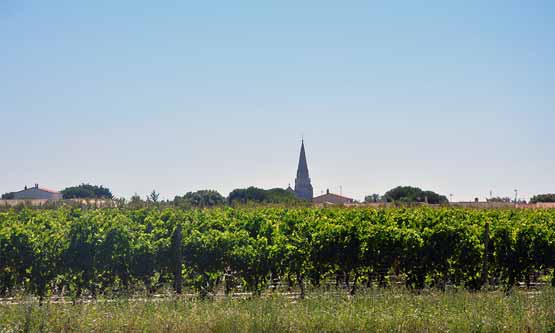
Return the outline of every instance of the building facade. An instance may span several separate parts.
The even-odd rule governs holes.
[[[354,199],[335,194],[331,193],[330,193],[329,189],[328,189],[325,194],[318,196],[313,199],[313,202],[317,204],[341,205],[352,204],[354,203]]]
[[[35,186],[30,188],[25,187],[24,190],[18,192],[14,192],[13,197],[16,200],[34,200],[36,199],[51,200],[53,201],[62,199],[62,194],[58,192],[51,190],[40,188],[38,184],[35,184]]]
[[[304,143],[303,139],[301,146],[299,160],[295,182],[295,186],[294,191],[297,197],[306,200],[311,201],[313,198],[313,188],[311,184],[311,180],[309,174],[306,157]]]

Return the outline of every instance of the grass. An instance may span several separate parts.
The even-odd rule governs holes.
[[[501,292],[477,292],[457,291],[447,292],[431,291],[419,294],[396,290],[367,290],[352,298],[343,294],[323,293],[312,293],[306,300],[292,299],[280,295],[241,299],[226,298],[211,300],[170,299],[154,300],[121,299],[74,305],[52,303],[41,306],[33,302],[0,305],[0,332],[137,332],[343,332],[363,331],[396,332],[555,332],[555,290],[548,288],[535,292],[516,291],[507,297]]]

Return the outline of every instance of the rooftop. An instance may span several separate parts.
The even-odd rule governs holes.
[[[53,190],[45,188],[42,188],[37,184],[36,183],[33,187],[29,187],[25,186],[26,187],[22,190],[13,193],[19,193],[30,190],[31,189],[38,189],[38,190],[50,193],[56,194],[60,193],[60,192]]]

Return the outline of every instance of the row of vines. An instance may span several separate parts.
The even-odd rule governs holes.
[[[551,276],[555,267],[555,210],[489,210],[413,208],[372,209],[362,208],[229,208],[202,210],[157,209],[153,208],[136,210],[116,209],[82,210],[78,209],[36,210],[28,209],[0,213],[0,297],[23,293],[42,297],[59,294],[79,296],[143,291],[149,293],[171,289],[181,294],[183,287],[204,296],[220,291],[233,292],[240,290],[258,293],[276,286],[296,286],[304,296],[306,287],[316,287],[334,281],[354,293],[358,286],[387,286],[393,283],[402,283],[413,290],[431,287],[459,286],[475,290],[486,284],[509,289],[520,282],[530,283],[530,277],[537,271]]]

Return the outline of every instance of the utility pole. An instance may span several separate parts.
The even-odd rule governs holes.
[[[514,190],[515,194],[515,199],[514,203],[517,204],[518,194],[518,189],[516,189]]]

